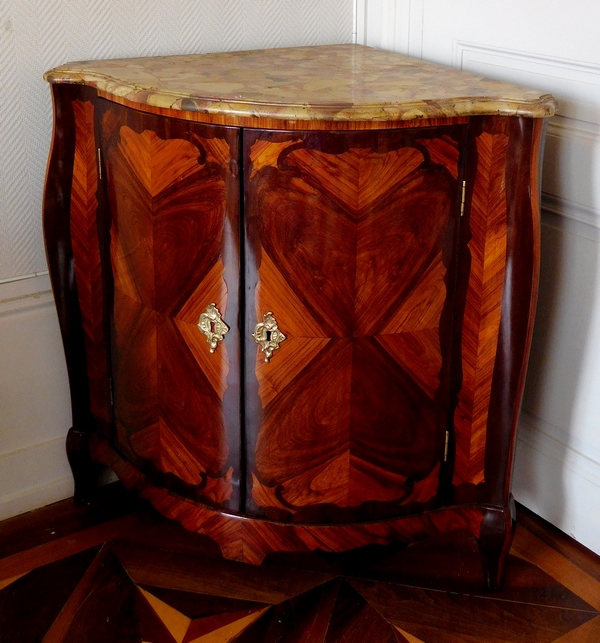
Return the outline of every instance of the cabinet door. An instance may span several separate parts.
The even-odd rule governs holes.
[[[114,284],[112,307],[112,365],[117,448],[153,481],[186,497],[234,510],[239,509],[240,436],[238,307],[239,303],[239,195],[237,165],[239,143],[237,130],[196,124],[149,115],[106,103],[100,126],[111,219],[108,246]],[[203,318],[207,332],[223,330],[212,304],[229,328],[222,342],[204,335],[198,324]]]
[[[250,513],[301,522],[369,520],[433,507],[439,497],[451,403],[450,358],[462,180],[461,171],[467,126],[367,132],[244,132],[247,308],[246,348],[247,506]],[[268,311],[285,337],[268,362],[250,334]]]

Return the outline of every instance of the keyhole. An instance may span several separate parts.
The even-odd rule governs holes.
[[[267,330],[266,333],[266,338],[269,343],[271,341],[271,337],[272,331]]]
[[[210,323],[210,332],[214,334],[215,332],[215,322],[211,320]]]

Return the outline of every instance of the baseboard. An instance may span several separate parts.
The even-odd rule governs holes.
[[[73,480],[72,475],[64,478],[46,483],[6,498],[0,498],[0,521],[37,509],[38,509],[73,496]]]
[[[0,283],[0,412],[0,520],[64,499],[73,494],[73,485],[65,449],[66,431],[72,425],[68,384],[62,344],[56,312],[47,275],[35,275]]]
[[[12,451],[0,454],[0,520],[8,518],[52,503],[73,496],[73,481],[66,457],[64,436]]]
[[[600,505],[600,461],[596,460],[596,453],[593,449],[585,453],[579,443],[575,446],[566,443],[561,434],[555,431],[553,436],[544,422],[533,416],[524,413],[520,419],[513,479],[513,493],[519,502],[594,552],[600,555],[600,513],[597,509]]]

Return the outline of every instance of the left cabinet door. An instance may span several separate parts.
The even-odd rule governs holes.
[[[113,295],[109,306],[111,333],[111,364],[117,449],[154,483],[192,499],[234,511],[239,511],[240,448],[239,249],[238,131],[232,128],[203,125],[141,113],[103,100],[98,119],[107,214],[107,263],[112,267]]]

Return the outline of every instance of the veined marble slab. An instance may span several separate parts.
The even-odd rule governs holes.
[[[292,120],[364,121],[394,121],[476,115],[514,115],[538,118],[554,115],[555,103],[552,95],[388,52],[359,45],[333,45],[176,56],[77,62],[58,67],[44,74],[48,82],[83,84],[96,88],[107,97],[160,108],[241,117]]]

